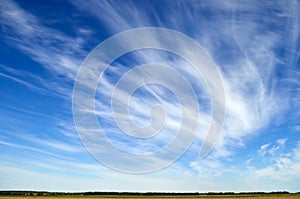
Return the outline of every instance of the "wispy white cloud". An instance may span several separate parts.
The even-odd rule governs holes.
[[[296,143],[298,144],[288,152],[283,152],[279,149],[283,148],[286,141],[285,139],[279,139],[273,147],[269,147],[266,151],[270,156],[266,158],[267,161],[265,166],[261,168],[258,168],[254,167],[249,171],[256,177],[270,178],[283,181],[290,179],[299,179],[300,177],[299,173],[300,169],[300,156],[299,158],[300,150],[300,143]]]
[[[51,139],[48,138],[44,139],[33,136],[27,135],[22,135],[21,139],[28,143],[29,142],[36,146],[43,146],[44,150],[46,148],[51,151],[52,150],[67,152],[72,153],[76,153],[85,152],[84,148],[77,142],[79,141],[72,140],[68,140],[70,141],[69,143],[65,141],[64,142],[59,140]]]
[[[2,34],[2,38],[7,42],[29,55],[34,60],[41,64],[46,69],[59,75],[63,75],[68,78],[73,79],[80,64],[83,57],[86,53],[83,48],[85,43],[85,39],[88,35],[85,30],[79,31],[77,30],[78,35],[76,37],[72,37],[58,30],[46,26],[36,17],[32,14],[21,8],[18,4],[13,1],[3,1],[1,4],[1,20],[2,30],[6,34]]]
[[[222,136],[215,149],[207,159],[193,161],[188,168],[193,168],[201,177],[219,177],[226,173],[234,172],[226,161],[232,156],[237,148],[248,148],[246,138],[259,133],[271,123],[281,120],[280,116],[292,109],[294,119],[300,116],[299,80],[300,75],[297,66],[299,58],[299,6],[297,1],[284,2],[275,2],[255,1],[242,4],[234,1],[212,1],[208,2],[192,1],[187,3],[176,1],[163,12],[158,12],[155,5],[147,2],[145,7],[141,7],[133,1],[122,3],[118,1],[85,1],[70,1],[79,10],[95,16],[110,34],[138,27],[151,26],[160,26],[175,29],[191,36],[204,46],[218,65],[222,75],[226,92],[227,116]],[[88,29],[77,29],[78,33],[74,38],[63,32],[46,26],[39,18],[28,12],[12,1],[4,1],[0,6],[0,20],[3,32],[2,39],[29,55],[32,59],[41,64],[56,78],[61,75],[65,77],[57,82],[44,80],[30,73],[1,66],[4,72],[0,75],[39,92],[52,91],[70,96],[71,92],[71,84],[80,63],[86,53],[84,46],[91,33]],[[144,87],[146,94],[143,98],[133,96],[130,103],[131,118],[138,125],[149,124],[149,111],[152,103],[159,103],[168,110],[168,129],[160,137],[147,143],[143,141],[139,142],[123,138],[118,128],[106,127],[106,132],[117,147],[128,152],[138,153],[156,150],[171,140],[180,121],[176,100],[171,99],[169,93],[156,88]],[[156,63],[173,66],[195,86],[201,102],[205,102],[205,107],[210,105],[209,96],[204,82],[199,83],[199,78],[189,65],[183,61],[159,52],[136,52],[133,56],[136,63],[114,64],[110,68],[110,73],[102,78],[101,92],[97,92],[96,111],[100,122],[114,123],[110,110],[110,102],[103,99],[109,96],[116,82],[111,77],[120,77],[128,68],[126,64],[132,66],[145,63]],[[253,166],[254,158],[245,163],[250,167],[247,171],[256,178],[253,182],[269,176],[278,179],[284,176],[299,176],[299,145],[287,153],[283,152],[286,146],[287,139],[280,139],[275,143],[266,143],[257,150],[258,157],[269,163],[263,168]],[[82,149],[70,139],[67,143],[55,139],[43,140],[37,137],[24,139],[37,146],[45,146],[44,150],[1,140],[2,145],[40,152],[52,153],[52,150],[78,154]],[[191,148],[193,155],[198,152],[210,119],[210,109],[201,107],[198,114],[201,118],[198,139]],[[70,138],[76,138],[73,124],[68,120],[56,120],[60,132]],[[102,171],[95,169],[93,165],[81,165],[57,161],[58,165],[66,164],[70,167],[82,170]],[[6,171],[39,177],[40,174],[5,167]],[[213,180],[206,187],[216,190],[220,187],[226,189],[225,185]],[[191,111],[188,120],[192,120],[198,115],[193,108],[188,105],[184,108]],[[46,163],[37,166],[54,170],[62,169]],[[93,71],[89,71],[90,78],[98,78]],[[48,176],[41,175],[55,183],[59,178],[54,179]],[[184,186],[179,178],[174,186]],[[154,42],[160,43],[163,38],[152,38]],[[192,185],[201,187],[201,183],[193,181]],[[191,129],[187,125],[184,132],[191,133]],[[32,82],[24,80],[24,76],[32,78]],[[120,117],[125,117],[127,113],[120,111]],[[156,179],[148,183],[155,187]],[[162,184],[168,184],[169,180],[161,180]],[[186,53],[194,51],[187,46]],[[164,160],[156,159],[152,163],[154,164]],[[278,50],[285,48],[284,52],[278,54]],[[152,115],[156,118],[160,119],[162,115]],[[131,181],[141,184],[137,178]],[[299,131],[298,122],[294,130]],[[120,178],[125,182],[128,176]],[[95,112],[82,107],[87,112]],[[34,82],[38,82],[42,87],[37,86]],[[131,93],[122,93],[125,97]],[[243,176],[250,176],[242,172]],[[65,181],[73,182],[69,178]],[[91,182],[86,181],[90,186]]]
[[[219,158],[209,157],[200,161],[195,161],[190,163],[189,167],[196,171],[198,176],[201,176],[201,178],[211,178],[209,177],[215,178],[220,176],[230,169],[228,168],[224,168],[226,167],[222,162],[217,159]]]
[[[0,76],[4,77],[11,80],[21,84],[27,87],[28,88],[33,90],[36,91],[43,93],[48,93],[50,92],[40,87],[34,85],[30,83],[25,81],[9,75],[5,74],[0,72]]]
[[[267,148],[272,144],[270,143],[262,145],[258,151],[258,153],[260,156],[264,156],[267,152]]]
[[[60,79],[59,78],[50,76],[51,77],[44,77],[39,74],[35,74],[31,72],[24,70],[20,69],[16,69],[10,66],[5,66],[7,65],[0,64],[0,70],[1,76],[16,82],[24,86],[25,86],[33,91],[36,91],[42,94],[45,94],[49,96],[53,96],[61,98],[65,100],[70,100],[71,91],[71,87],[67,84],[65,84],[64,80]]]
[[[225,161],[219,158],[215,158],[211,156],[203,160],[190,163],[190,168],[197,172],[197,176],[201,179],[205,179],[209,180],[222,187],[221,190],[228,189],[226,185],[228,183],[221,183],[220,182],[231,180],[229,187],[230,192],[231,191],[236,189],[240,191],[261,191],[288,190],[293,192],[297,191],[297,186],[293,186],[295,182],[298,182],[300,178],[299,173],[299,166],[300,162],[299,155],[299,148],[300,144],[299,142],[293,147],[285,147],[286,139],[279,139],[274,142],[262,145],[260,147],[257,151],[257,155],[254,155],[253,158],[247,160],[243,163],[235,164],[229,160]],[[246,185],[248,186],[241,186],[241,184]]]
[[[285,144],[287,140],[286,138],[284,139],[278,139],[275,144],[272,145],[271,143],[263,144],[265,145],[260,146],[260,148],[257,152],[259,156],[264,157],[266,155],[271,155],[271,156],[275,155],[278,151],[279,150],[285,147]]]
[[[10,147],[17,149],[21,149],[33,151],[35,152],[44,154],[56,157],[57,158],[64,158],[64,156],[61,156],[55,153],[50,152],[46,150],[34,147],[33,147],[26,145],[17,144],[13,142],[9,142],[4,140],[0,140],[0,144],[5,146]]]
[[[76,1],[70,1],[76,8],[87,13],[96,17],[100,22],[104,23],[110,32],[114,34],[118,32],[127,30],[131,28],[143,27],[148,26],[153,26],[153,19],[150,19],[148,15],[135,5],[134,1],[129,1],[121,7],[117,6],[118,2],[104,1],[90,0],[83,3],[80,1],[74,0]],[[153,8],[150,4],[148,8],[147,6],[147,11],[150,12]],[[146,4],[148,2],[143,2]]]
[[[297,34],[293,25],[297,20],[293,21],[297,14],[290,15],[286,15],[290,9],[288,5],[284,6],[278,2],[283,7],[275,11],[272,15],[265,17],[261,14],[272,8],[270,4],[262,2],[258,4],[252,3],[242,5],[235,2],[225,2],[221,4],[212,3],[204,4],[193,2],[196,9],[191,9],[190,5],[183,3],[175,2],[173,6],[168,9],[169,16],[175,13],[182,13],[183,19],[176,17],[171,17],[160,13],[152,13],[155,17],[151,22],[150,26],[153,24],[160,24],[163,15],[164,19],[169,22],[167,27],[173,28],[192,36],[208,50],[219,66],[222,73],[226,91],[227,117],[224,127],[223,136],[216,147],[213,155],[219,157],[225,157],[232,154],[232,149],[236,148],[245,147],[244,138],[257,133],[263,128],[268,126],[273,119],[289,109],[289,94],[284,90],[280,90],[277,80],[278,77],[276,73],[277,67],[285,61],[278,57],[276,50],[279,45],[284,45],[285,34]],[[114,33],[136,27],[148,25],[149,20],[147,15],[144,15],[139,6],[135,5],[130,2],[123,7],[122,11],[114,4],[117,2],[99,2],[91,1],[83,6],[76,1],[72,3],[79,9],[86,12],[88,11],[102,22],[104,22],[110,31]],[[143,53],[137,53],[135,59],[142,63],[150,61],[166,64],[170,61],[163,56],[155,54],[144,56]],[[213,14],[209,20],[204,20],[206,15],[198,11],[204,7],[209,10],[216,9],[223,12]],[[268,32],[267,29],[275,23],[285,24],[289,19],[294,22],[288,26],[284,27],[284,30],[276,28]],[[178,65],[176,66],[182,72],[189,70],[187,66]],[[186,30],[186,20],[193,29],[194,30]],[[143,113],[142,106],[136,106],[136,111]],[[195,78],[192,74],[187,77],[194,82]],[[149,10],[154,11],[153,5],[149,5]],[[127,9],[133,10],[131,12],[122,12]],[[152,42],[160,42],[155,37]],[[230,49],[233,54],[228,53],[226,48]],[[261,18],[265,20],[261,23]],[[290,32],[291,27],[294,32]],[[208,113],[201,112],[202,115]]]

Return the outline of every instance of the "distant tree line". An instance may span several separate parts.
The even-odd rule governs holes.
[[[36,191],[0,191],[0,195],[11,196],[78,196],[99,195],[121,195],[136,196],[140,195],[141,196],[156,196],[179,195],[177,196],[190,195],[197,196],[197,195],[201,196],[210,195],[255,195],[276,194],[291,194],[287,191],[265,192],[242,192],[238,193],[232,192],[210,192],[206,193],[192,192],[97,192],[99,191],[93,192],[56,192]],[[295,194],[300,194],[300,192],[299,192]]]

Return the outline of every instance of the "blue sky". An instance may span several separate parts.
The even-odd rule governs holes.
[[[216,191],[271,191],[284,190],[295,192],[300,190],[300,97],[299,32],[300,28],[299,1],[136,1],[76,1],[7,1],[0,2],[0,86],[1,90],[0,117],[0,189],[44,190],[57,191],[197,191],[201,192]],[[97,87],[95,107],[99,123],[114,146],[129,153],[147,153],[161,149],[175,136],[181,120],[179,101],[171,91],[156,84],[146,86],[133,93],[128,109],[133,123],[144,127],[150,122],[149,111],[153,104],[160,104],[165,110],[166,122],[161,134],[147,141],[125,136],[119,129],[110,111],[111,105],[109,94],[115,86],[122,75],[141,64],[156,63],[163,65],[171,65],[189,81],[195,92],[200,106],[196,113],[200,116],[197,137],[182,157],[168,167],[151,173],[141,174],[129,174],[106,167],[89,154],[81,142],[73,120],[72,107],[72,91],[77,72],[86,56],[99,44],[115,34],[132,28],[159,27],[178,31],[194,39],[204,48],[216,65],[221,75],[226,96],[226,115],[221,136],[213,151],[203,159],[198,156],[210,121],[211,109],[210,96],[203,78],[194,75],[192,67],[181,58],[171,53],[159,50],[149,49],[131,52],[116,59],[102,76],[102,82]],[[150,73],[153,77],[160,74],[155,70]],[[129,162],[116,160],[121,165],[125,165]],[[193,111],[188,120],[193,121]],[[164,159],[152,161],[158,164]],[[125,127],[130,129],[132,125]]]

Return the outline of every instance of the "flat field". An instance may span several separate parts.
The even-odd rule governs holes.
[[[173,195],[167,196],[169,195],[161,196],[139,196],[133,195],[135,196],[125,195],[106,195],[100,196],[102,195],[96,196],[44,196],[0,196],[0,199],[20,199],[24,198],[29,199],[91,199],[109,199],[116,198],[137,199],[141,198],[152,199],[187,199],[191,198],[196,199],[194,198],[205,199],[300,199],[300,194],[294,195],[296,194],[287,194],[283,195],[229,195],[223,196],[225,195],[219,196],[216,195],[212,196],[206,196],[200,195],[202,196],[189,195],[185,196],[183,195],[175,196],[177,195]]]

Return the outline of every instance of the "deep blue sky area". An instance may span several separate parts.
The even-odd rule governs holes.
[[[0,190],[96,191],[166,191],[170,192],[193,191],[205,192],[216,191],[281,191],[300,192],[300,75],[299,54],[300,6],[297,0],[260,1],[216,0],[138,1],[104,0],[36,1],[2,0],[0,6]],[[225,92],[225,98],[210,92],[205,76],[197,74],[190,62],[177,54],[160,49],[141,49],[126,53],[113,61],[104,73],[93,78],[99,80],[95,93],[95,110],[79,110],[96,114],[99,125],[114,147],[127,154],[154,154],[173,142],[185,120],[182,141],[190,135],[194,119],[199,116],[195,139],[180,158],[167,167],[149,173],[133,174],[118,171],[112,166],[97,160],[94,154],[89,152],[74,121],[74,86],[79,70],[84,68],[88,56],[94,48],[116,34],[137,28],[164,27],[184,34],[198,43],[204,49],[197,55],[198,63],[208,67],[205,57],[209,56],[219,72]],[[210,153],[202,159],[198,156],[212,120],[212,97],[226,101],[226,115],[220,136]],[[133,83],[146,81],[149,77],[167,80],[173,83],[181,91],[179,95],[191,100],[193,96],[186,90],[181,90],[186,80],[194,91],[199,108],[182,104],[176,92],[155,83],[144,85],[131,93],[125,89]],[[125,135],[125,131],[139,133],[134,126],[143,127],[162,120],[166,121],[154,137],[141,138]],[[104,154],[106,159],[125,168],[134,165],[112,153],[99,143],[98,154]],[[155,167],[172,158],[168,156],[160,156],[144,163]],[[142,64],[159,64],[158,68],[144,72],[133,72]],[[182,51],[188,55],[197,53],[194,47],[183,44]],[[165,36],[152,37],[145,37],[158,45],[164,43]],[[93,64],[94,70],[86,76],[92,78],[104,60],[99,60]],[[117,85],[125,74],[133,73],[127,85]],[[173,68],[179,75],[184,77],[184,81],[172,73],[164,72],[163,65]],[[113,92],[119,92],[117,109],[113,112],[114,103],[112,99]],[[191,114],[183,120],[181,110],[186,110]],[[182,148],[181,143],[173,146],[175,153]],[[157,104],[165,112],[153,112]],[[122,40],[117,42],[132,45],[137,43]],[[126,96],[132,97],[126,102]]]

